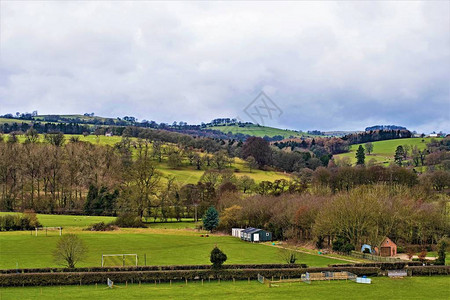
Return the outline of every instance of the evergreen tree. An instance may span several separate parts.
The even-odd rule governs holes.
[[[435,262],[436,265],[445,265],[446,252],[447,244],[445,240],[443,239],[439,242],[438,247],[438,257]]]
[[[203,226],[206,230],[211,231],[217,227],[219,223],[219,215],[217,211],[214,207],[210,207],[206,212],[203,218]]]
[[[404,160],[405,152],[403,146],[399,145],[400,146],[397,146],[394,157],[394,160],[397,165],[401,166],[402,164],[403,158]]]
[[[361,145],[360,145],[356,153],[357,165],[364,165],[365,163],[365,151],[363,146]]]
[[[216,245],[212,251],[211,250],[210,260],[213,265],[213,268],[220,268],[222,265],[227,259],[227,255],[220,250]]]

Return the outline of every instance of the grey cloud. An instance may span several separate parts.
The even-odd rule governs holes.
[[[75,113],[94,112],[99,115],[113,116],[133,115],[141,119],[150,119],[160,122],[185,121],[195,123],[218,117],[246,117],[242,110],[262,89],[285,111],[281,117],[270,121],[270,125],[298,129],[321,129],[328,130],[359,129],[379,123],[397,124],[421,131],[450,130],[450,38],[448,2],[261,2],[203,3],[109,2],[42,2],[2,2],[1,31],[0,113],[38,110],[42,113]]]

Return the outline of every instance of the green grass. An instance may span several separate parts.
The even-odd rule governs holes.
[[[284,179],[288,180],[290,178],[289,175],[279,172],[272,171],[254,170],[250,172],[248,168],[243,160],[235,157],[233,165],[229,169],[234,171],[234,176],[239,177],[246,175],[254,179],[256,183],[263,181],[273,181],[279,179]],[[196,183],[199,181],[205,170],[197,170],[194,166],[190,166],[185,162],[184,166],[177,169],[171,169],[165,161],[158,164],[158,169],[166,176],[174,176],[176,180],[183,184]]]
[[[157,284],[128,285],[118,284],[119,288],[107,289],[106,284],[85,286],[19,287],[1,288],[0,293],[0,298],[5,300],[10,299],[137,299],[277,299],[363,299],[367,300],[376,299],[449,299],[450,290],[449,286],[450,276],[441,276],[439,277],[411,277],[403,279],[372,278],[372,285],[358,284],[350,281],[316,282],[309,285],[304,283],[284,284],[279,287],[269,288],[254,280],[249,283],[245,281],[238,281],[234,283],[230,281],[215,282],[201,284],[201,282],[188,282],[187,286],[184,282]]]
[[[291,130],[286,129],[282,129],[264,126],[254,125],[245,125],[245,127],[240,127],[236,125],[231,125],[229,126],[215,126],[207,127],[207,129],[216,130],[226,133],[230,132],[234,134],[240,133],[246,135],[261,137],[267,136],[271,137],[279,135],[285,138],[294,137],[308,136],[312,136],[314,135],[309,135],[303,132],[299,132]]]
[[[43,226],[52,227],[86,227],[89,225],[96,223],[103,222],[107,223],[115,220],[115,217],[95,216],[70,215],[60,215],[40,214],[36,214],[39,221]],[[16,213],[0,212],[0,216],[8,214],[18,214]]]
[[[417,146],[421,150],[426,149],[426,144],[430,142],[432,138],[406,138],[404,139],[397,139],[381,141],[373,142],[373,153],[370,155],[366,155],[365,161],[367,162],[372,159],[375,159],[377,163],[387,165],[394,162],[394,156],[397,146],[402,145],[411,145],[412,147]],[[356,144],[350,146],[350,152],[336,155],[335,154],[333,158],[340,159],[344,157],[349,157],[352,164],[356,163],[355,153],[359,146],[365,144]]]
[[[76,233],[84,240],[89,249],[86,260],[78,266],[99,266],[101,254],[137,253],[140,258],[140,264],[144,264],[144,253],[147,257],[147,264],[158,265],[187,264],[209,264],[209,252],[217,244],[228,256],[228,263],[283,263],[279,249],[267,245],[247,243],[231,236],[213,235],[209,237],[200,237],[202,232],[194,231],[195,223],[189,222],[157,223],[148,223],[149,228],[141,229],[122,229],[110,232],[93,232],[81,230],[89,225],[100,221],[107,222],[112,221],[114,217],[53,215],[37,214],[39,221],[45,226],[60,226],[64,227],[63,233]],[[51,254],[59,237],[58,232],[50,231],[47,237],[41,231],[37,237],[31,231],[16,231],[14,232],[0,232],[0,268],[15,268],[17,262],[20,268],[49,267],[56,267]],[[314,255],[299,253],[299,262],[312,266],[324,266],[334,263],[344,263],[343,261]],[[0,213],[2,215],[11,213]]]
[[[201,237],[199,232],[184,230],[145,229],[123,229],[118,231],[108,232],[97,232],[75,231],[85,242],[89,250],[85,261],[78,266],[100,266],[101,254],[137,253],[140,259],[139,264],[144,265],[144,254],[147,254],[147,265],[209,264],[209,255],[214,245],[218,245],[228,256],[227,263],[283,263],[279,249],[269,246],[244,242],[236,238],[229,236],[210,235],[210,237]],[[17,263],[20,268],[51,267],[57,267],[52,258],[52,253],[59,238],[58,233],[54,232],[46,236],[42,234],[36,237],[29,232],[5,232],[0,234],[0,269],[15,268]],[[304,263],[310,266],[326,266],[333,263],[344,263],[339,260],[307,254],[298,253],[299,263]]]

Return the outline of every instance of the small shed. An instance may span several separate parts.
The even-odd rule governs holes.
[[[232,228],[232,235],[233,237],[237,237],[240,238],[241,236],[241,232],[245,229],[239,228]]]
[[[389,238],[387,237],[386,236],[380,245],[379,249],[380,249],[379,255],[385,257],[391,257],[396,255],[397,253],[397,245]]]
[[[271,233],[261,229],[250,227],[241,231],[241,239],[245,241],[252,242],[258,242],[271,241],[272,239],[272,235]]]

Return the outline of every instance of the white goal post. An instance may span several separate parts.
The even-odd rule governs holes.
[[[63,227],[35,227],[35,236],[38,236],[38,232],[39,230],[44,231],[45,229],[45,233],[46,237],[48,235],[48,231],[51,230],[57,230],[59,231],[59,235],[62,236],[62,231]]]
[[[111,266],[120,266],[133,265],[137,266],[138,264],[138,255],[136,254],[102,254],[101,266],[103,267],[108,265]],[[109,264],[112,263],[112,265]]]

